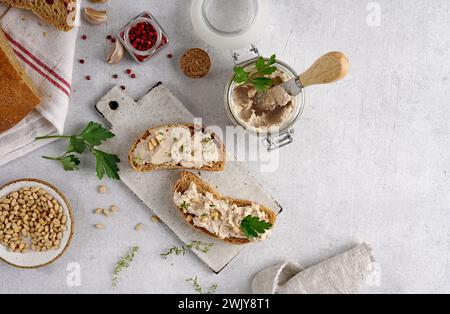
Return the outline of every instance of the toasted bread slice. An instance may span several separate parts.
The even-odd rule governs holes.
[[[129,163],[135,171],[142,172],[148,172],[156,170],[170,170],[191,169],[209,171],[223,171],[225,166],[226,154],[225,146],[220,138],[214,133],[210,132],[204,128],[198,127],[192,124],[175,124],[171,125],[165,125],[159,126],[146,130],[135,142],[129,152]],[[216,145],[219,152],[220,157],[218,161],[206,162],[200,167],[188,167],[179,163],[171,162],[167,162],[159,164],[154,164],[150,162],[140,160],[141,158],[137,155],[136,151],[141,143],[146,143],[152,140],[161,129],[170,129],[172,128],[188,128],[193,136],[195,131],[201,130],[203,134],[210,134],[212,142]]]
[[[0,1],[16,7],[26,9],[31,11],[42,19],[60,29],[66,31],[68,31],[72,29],[75,22],[77,6],[76,4],[77,0],[0,0]]]
[[[235,205],[241,207],[251,206],[258,203],[247,200],[234,199],[229,197],[224,196],[202,180],[197,176],[189,172],[182,172],[181,177],[177,182],[174,189],[174,193],[180,193],[182,194],[187,191],[192,183],[195,183],[199,192],[203,194],[209,193],[213,195],[214,199],[218,200],[225,201],[229,204]],[[232,244],[240,245],[252,242],[250,239],[244,238],[232,237],[221,239],[216,235],[204,228],[195,225],[193,220],[187,218],[192,214],[184,212],[182,208],[178,207],[179,211],[187,222],[198,231],[205,234]],[[267,217],[267,221],[273,225],[275,224],[276,218],[276,214],[270,209],[260,204],[258,204],[261,211],[265,213]]]

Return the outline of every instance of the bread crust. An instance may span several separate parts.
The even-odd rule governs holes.
[[[51,5],[45,0],[0,0],[0,2],[3,2],[18,8],[29,10],[41,18],[41,19],[63,31],[68,31],[72,29],[74,25],[69,25],[67,18],[71,12],[67,9],[71,3],[75,3],[79,0],[51,0],[54,2],[59,3],[60,8],[62,5],[65,9],[65,12],[59,12],[52,8],[46,9]],[[75,10],[77,10],[77,6],[74,6]]]
[[[205,193],[211,193],[216,199],[228,201],[229,203],[244,207],[245,206],[250,206],[255,203],[248,200],[234,199],[233,198],[224,196],[197,176],[190,172],[182,172],[181,177],[176,183],[174,189],[174,193],[183,193],[188,190],[191,183],[192,182],[196,184],[200,192]],[[188,222],[187,221],[187,217],[189,214],[184,213],[181,208],[177,207],[183,218],[188,223],[195,229],[199,232],[206,234],[215,238],[232,244],[239,245],[247,244],[251,242],[249,239],[241,238],[235,238],[231,237],[229,238],[221,239],[207,230],[203,228],[196,226],[192,221]],[[266,213],[270,223],[274,225],[276,221],[276,214],[270,209],[260,204],[259,204],[262,211]]]
[[[220,149],[222,160],[218,162],[213,162],[211,166],[204,166],[201,168],[186,168],[180,165],[169,164],[163,165],[157,165],[149,164],[139,165],[134,162],[133,158],[133,154],[137,146],[140,142],[145,140],[155,131],[162,128],[181,127],[188,127],[191,131],[192,135],[195,129],[201,129],[204,133],[208,130],[192,124],[171,124],[169,125],[162,125],[148,129],[134,142],[129,152],[128,156],[129,162],[134,171],[141,172],[148,172],[156,170],[191,170],[216,171],[223,171],[225,167],[226,157],[226,151],[225,146],[220,138],[216,134],[211,132],[213,139],[216,144]]]

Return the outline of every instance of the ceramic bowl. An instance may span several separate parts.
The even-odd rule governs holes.
[[[54,186],[44,181],[36,179],[21,179],[8,183],[0,188],[0,199],[12,192],[20,190],[23,187],[38,187],[46,190],[51,196],[57,200],[62,207],[67,219],[67,229],[63,234],[61,241],[60,249],[41,252],[29,251],[25,253],[21,253],[9,252],[6,246],[0,243],[0,260],[1,260],[13,266],[21,268],[37,268],[46,266],[54,262],[64,254],[70,245],[73,236],[74,226],[74,216],[72,207],[66,197]]]

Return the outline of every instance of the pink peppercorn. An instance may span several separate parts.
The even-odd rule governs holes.
[[[130,29],[128,34],[131,45],[136,49],[140,51],[145,51],[149,50],[157,43],[158,39],[158,34],[154,26],[149,23],[145,22],[140,22]]]

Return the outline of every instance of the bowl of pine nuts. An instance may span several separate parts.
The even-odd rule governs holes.
[[[74,220],[73,210],[69,202],[62,192],[48,182],[36,179],[21,179],[8,183],[0,188],[0,260],[20,268],[36,268],[49,265],[63,255],[70,245],[73,236]]]

